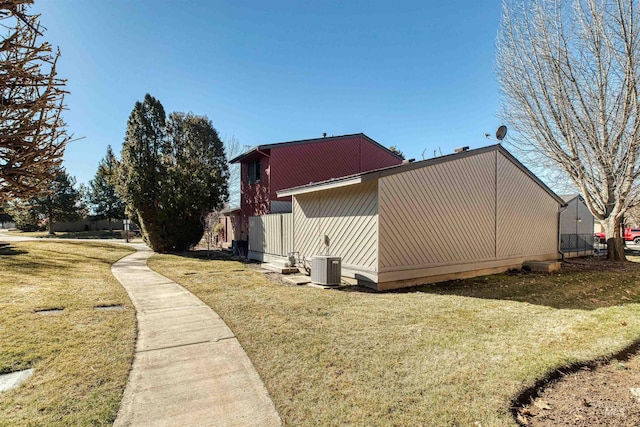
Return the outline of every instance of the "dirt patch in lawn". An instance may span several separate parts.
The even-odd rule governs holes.
[[[614,262],[598,257],[585,257],[565,260],[562,264],[562,270],[568,272],[583,271],[581,272],[594,271],[623,272],[634,272],[639,270],[640,254],[634,251],[627,256],[628,259],[634,262]]]
[[[628,358],[622,357],[580,368],[577,372],[564,376],[543,388],[529,404],[517,410],[516,417],[519,425],[539,427],[564,426],[623,426],[640,425],[640,356],[636,354]]]

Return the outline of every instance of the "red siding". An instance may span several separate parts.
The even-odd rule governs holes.
[[[270,213],[270,200],[288,201],[291,197],[278,199],[276,194],[279,190],[340,177],[398,164],[402,161],[361,134],[348,136],[322,139],[307,142],[284,144],[257,152],[241,161],[241,200],[242,224],[238,225],[234,224],[234,228],[242,231],[235,233],[235,238],[246,239],[244,232],[247,228],[248,217]],[[248,183],[248,162],[261,159],[261,182],[253,184]]]
[[[259,183],[249,184],[248,173],[248,163],[241,163],[241,209],[243,216],[247,217],[252,216],[261,215],[269,213],[270,201],[269,193],[270,175],[270,159],[265,155],[260,155],[261,167],[261,179]],[[257,157],[251,160],[257,160]]]
[[[272,148],[270,160],[272,174],[269,194],[272,200],[290,200],[291,198],[285,198],[277,199],[276,192],[280,190],[293,187],[358,173],[401,163],[402,161],[361,135],[357,135],[338,139],[319,140],[312,143],[295,144]]]
[[[402,160],[392,155],[386,150],[368,141],[363,136],[361,143],[362,148],[360,160],[360,172],[368,171],[382,168],[402,163]]]

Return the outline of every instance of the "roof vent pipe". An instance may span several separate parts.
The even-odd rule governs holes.
[[[469,146],[465,146],[463,147],[457,148],[453,151],[456,153],[464,152],[469,150],[470,147]]]
[[[324,137],[322,138],[326,138],[327,134],[326,132],[323,132],[322,136]]]

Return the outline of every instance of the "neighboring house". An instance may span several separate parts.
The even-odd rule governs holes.
[[[73,232],[88,231],[111,230],[124,230],[123,219],[114,219],[110,222],[106,219],[99,219],[85,218],[83,219],[71,222],[53,222],[52,231],[57,232]],[[132,230],[137,229],[134,223],[132,226]]]
[[[0,211],[0,229],[8,229],[15,228],[15,223],[10,215]],[[1,207],[0,210],[2,209]]]
[[[593,255],[594,247],[594,226],[595,220],[588,208],[582,196],[577,193],[572,195],[562,195],[561,197],[567,205],[565,209],[560,213],[560,233],[561,241],[560,250],[565,258],[581,256]]]
[[[218,232],[218,243],[222,248],[227,249],[231,247],[233,241],[238,240],[243,236],[243,241],[248,235],[248,231],[246,223],[242,221],[242,217],[240,208],[232,208],[220,211],[222,215],[218,218],[218,222],[221,226]]]
[[[342,276],[356,278],[361,284],[382,290],[495,273],[521,267],[523,262],[535,260],[555,260],[559,259],[558,214],[565,202],[501,146],[495,145],[483,148],[288,189],[277,192],[280,198],[293,196],[293,236],[291,244],[293,251],[308,260],[315,255],[326,254],[342,257]]]
[[[230,163],[241,163],[241,182],[240,211],[234,214],[241,217],[235,220],[233,233],[225,233],[239,240],[246,240],[248,236],[248,218],[271,213],[291,212],[291,196],[278,197],[277,192],[283,189],[345,176],[403,163],[402,158],[364,134],[355,134],[260,145],[230,160]],[[226,240],[223,245],[230,244]]]

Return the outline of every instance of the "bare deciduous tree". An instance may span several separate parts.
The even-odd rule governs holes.
[[[636,185],[640,173],[638,158],[640,150],[640,107],[639,102],[640,18],[637,0],[504,0],[503,15],[497,42],[497,71],[503,97],[502,119],[515,131],[510,142],[544,166],[558,167],[566,173],[577,189],[581,191],[592,214],[602,223],[609,240],[609,260],[624,260],[623,243],[620,234],[620,226],[626,212],[640,200]]]
[[[201,221],[204,229],[203,240],[206,246],[207,250],[207,257],[209,257],[211,249],[217,246],[218,242],[217,238],[220,230],[220,226],[219,219],[221,215],[219,211],[218,211],[205,214],[201,217]]]
[[[0,40],[0,204],[18,197],[26,198],[36,194],[53,179],[52,171],[60,165],[66,144],[70,139],[61,116],[63,108],[65,80],[57,78],[56,67],[59,51],[54,54],[49,43],[37,41],[44,29],[39,25],[39,15],[29,15],[25,9],[33,0],[2,0],[0,4],[0,27],[8,33]]]
[[[625,216],[625,225],[630,228],[636,228],[640,227],[640,205],[636,205],[628,210]]]
[[[240,163],[229,164],[229,198],[228,207],[240,207]],[[243,152],[243,146],[241,146],[239,140],[233,135],[224,141],[225,151],[228,161],[239,155]]]

